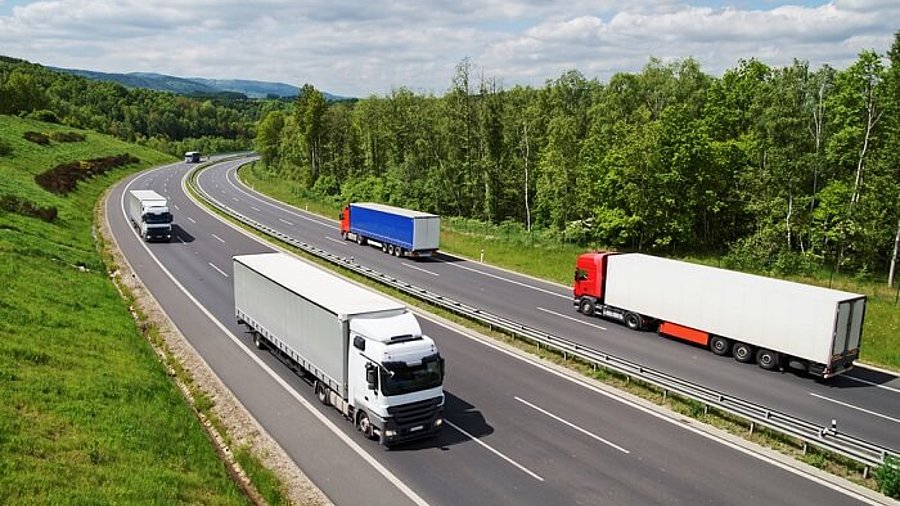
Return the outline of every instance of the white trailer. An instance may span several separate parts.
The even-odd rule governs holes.
[[[442,387],[444,363],[433,340],[423,334],[415,316],[403,305],[283,253],[234,256],[233,263],[235,314],[238,322],[249,327],[257,347],[270,349],[286,362],[311,377],[317,399],[338,409],[369,438],[377,437],[382,444],[391,445],[436,433],[442,428],[444,397]]]
[[[128,195],[128,211],[131,222],[145,241],[161,240],[170,241],[172,234],[172,224],[173,219],[166,198],[151,190],[129,190]]]
[[[866,296],[862,295],[641,254],[586,254],[579,259],[579,271],[588,272],[591,264],[598,264],[601,298],[588,293],[598,291],[589,280],[576,280],[576,302],[584,312],[595,312],[624,321],[629,327],[639,328],[658,324],[658,332],[707,346],[718,355],[732,353],[737,361],[748,362],[756,359],[760,366],[769,369],[784,365],[798,367],[828,378],[850,369],[858,356],[865,310]],[[579,298],[579,282],[583,288]]]

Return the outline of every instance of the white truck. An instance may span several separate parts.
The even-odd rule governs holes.
[[[443,389],[444,361],[432,339],[423,334],[416,318],[405,306],[281,252],[233,256],[233,274],[235,313],[238,323],[247,326],[258,349],[267,348],[293,368],[311,379],[318,400],[337,409],[369,439],[376,438],[384,445],[390,446],[435,434],[442,428],[444,399]]]
[[[173,218],[168,206],[167,199],[151,190],[130,190],[128,196],[128,210],[130,219],[144,240],[149,242],[155,240],[170,241],[172,236],[172,224]]]
[[[653,328],[662,334],[698,344],[719,355],[731,354],[738,362],[757,362],[764,370],[788,366],[827,378],[849,370],[858,356],[867,298],[862,295],[640,254],[587,253],[578,257],[575,274],[574,303],[583,314],[595,314],[623,322],[631,329]]]

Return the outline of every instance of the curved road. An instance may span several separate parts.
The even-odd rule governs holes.
[[[435,338],[448,363],[446,416],[448,425],[438,438],[391,451],[363,438],[337,411],[315,404],[311,387],[268,353],[251,349],[249,337],[234,323],[231,266],[232,255],[271,251],[271,247],[208,214],[185,195],[181,182],[189,166],[176,163],[137,175],[118,184],[106,203],[111,230],[129,262],[174,322],[220,378],[317,485],[337,504],[520,504],[529,505],[603,503],[626,504],[845,504],[869,501],[854,492],[803,474],[743,448],[712,439],[686,422],[631,403],[600,389],[420,315],[423,330]],[[128,189],[153,189],[171,198],[178,238],[169,244],[143,244],[126,219],[123,196]],[[234,198],[256,207],[260,202],[236,193]],[[226,162],[219,165],[226,174],[242,162]],[[282,214],[279,220],[308,222],[294,214]]]
[[[573,306],[570,288],[508,272],[487,265],[443,255],[423,260],[399,259],[382,254],[379,249],[341,241],[337,222],[292,208],[249,189],[238,180],[235,167],[219,166],[204,172],[198,180],[205,190],[239,212],[286,234],[340,256],[353,257],[356,262],[451,298],[588,346],[625,358],[699,384],[826,426],[835,420],[839,431],[900,451],[900,380],[897,376],[859,367],[840,377],[822,381],[790,372],[777,373],[715,355],[700,347],[659,337],[655,333],[632,331],[614,322],[580,315]]]

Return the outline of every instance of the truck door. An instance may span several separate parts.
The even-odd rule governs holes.
[[[835,328],[833,348],[832,352],[834,356],[843,356],[857,351],[860,343],[862,322],[865,304],[865,299],[856,299],[856,300],[840,302],[838,306],[838,314]]]

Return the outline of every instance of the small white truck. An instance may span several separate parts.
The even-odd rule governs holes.
[[[432,339],[423,334],[416,318],[405,306],[282,252],[233,256],[233,276],[235,313],[238,323],[248,326],[256,347],[269,349],[294,370],[311,379],[318,400],[337,409],[369,439],[376,438],[384,445],[390,446],[435,434],[442,428],[444,399],[442,384],[444,376],[444,361]]]
[[[128,211],[131,222],[146,242],[157,240],[164,241],[172,240],[172,225],[173,217],[169,209],[167,199],[151,190],[129,190],[128,195]]]

